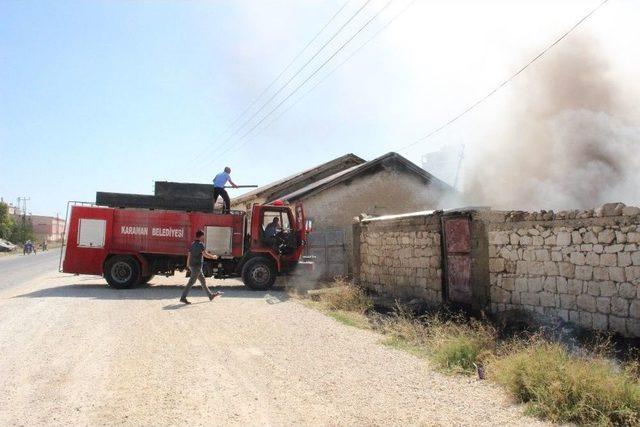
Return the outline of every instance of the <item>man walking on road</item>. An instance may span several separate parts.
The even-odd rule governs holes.
[[[202,269],[204,256],[205,258],[217,260],[217,256],[208,252],[202,242],[202,238],[205,234],[201,229],[196,232],[196,238],[189,248],[187,260],[187,264],[190,271],[190,277],[179,301],[185,304],[191,304],[187,299],[188,294],[195,281],[198,280],[208,296],[210,301],[221,293],[217,292],[212,293],[207,286]]]
[[[224,204],[223,213],[229,213],[230,209],[230,199],[227,192],[225,188],[226,183],[228,182],[234,187],[232,188],[237,188],[237,185],[232,181],[230,176],[231,170],[229,167],[225,167],[224,171],[220,173],[215,176],[213,182],[214,186],[213,207],[214,212],[215,210],[215,206],[218,196],[222,196]]]

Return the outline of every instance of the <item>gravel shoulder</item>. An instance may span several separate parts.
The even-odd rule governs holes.
[[[436,373],[424,360],[380,344],[381,336],[373,332],[348,327],[294,300],[281,291],[248,292],[236,281],[223,281],[224,296],[210,303],[200,288],[193,288],[190,307],[176,303],[184,280],[180,277],[155,279],[152,287],[120,291],[107,288],[103,279],[52,273],[34,281],[0,292],[0,425],[104,424],[145,425],[200,425],[223,424],[279,425],[305,424],[340,425],[543,425],[536,420],[523,416],[521,407],[512,404],[501,390],[483,381]]]

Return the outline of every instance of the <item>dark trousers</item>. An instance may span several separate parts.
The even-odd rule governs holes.
[[[200,281],[201,286],[208,296],[211,296],[211,292],[207,286],[203,273],[202,269],[202,265],[196,265],[194,266],[189,266],[190,273],[190,277],[188,282],[181,296],[181,299],[185,299],[187,296],[192,286],[195,284],[196,280]]]
[[[229,196],[227,192],[224,188],[214,187],[213,206],[214,211],[215,209],[215,205],[219,196],[222,196],[223,202],[224,202],[223,213],[229,213],[230,209],[230,200]]]

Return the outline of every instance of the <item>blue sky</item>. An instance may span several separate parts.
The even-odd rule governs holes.
[[[0,196],[14,203],[17,196],[30,196],[30,212],[41,214],[63,213],[67,200],[93,200],[96,190],[151,194],[154,179],[205,183],[227,164],[232,167],[234,180],[240,184],[263,184],[348,152],[371,159],[404,145],[433,129],[488,90],[600,1],[534,2],[490,2],[481,7],[470,1],[430,2],[420,0],[361,52],[279,120],[252,139],[221,143],[227,127],[345,2],[339,1],[60,1],[44,2],[3,0],[0,6]],[[632,0],[613,0],[589,22],[589,32],[607,48],[619,75],[634,75],[639,59],[625,51],[639,35],[632,22],[639,9]],[[508,89],[475,113],[430,141],[401,153],[419,164],[421,155],[450,143],[478,144],[506,108]],[[398,0],[345,50],[345,56],[406,5],[407,0]],[[334,25],[311,48],[316,47],[363,2],[352,0]],[[347,30],[353,31],[386,2],[374,0]],[[338,37],[331,47],[335,48],[347,37]]]

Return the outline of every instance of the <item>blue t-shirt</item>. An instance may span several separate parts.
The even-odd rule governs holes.
[[[199,266],[203,264],[203,251],[206,249],[203,243],[197,240],[196,240],[190,245],[189,252],[191,256],[190,265],[195,266]]]
[[[227,182],[230,178],[230,175],[226,172],[221,172],[214,177],[213,181],[214,187],[223,188]]]

